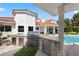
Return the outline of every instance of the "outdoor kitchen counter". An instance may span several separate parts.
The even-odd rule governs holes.
[[[39,35],[39,49],[43,52],[50,56],[57,56],[59,52],[60,40],[59,42],[58,35]]]
[[[43,39],[50,40],[54,41],[59,42],[58,35],[39,35],[39,38]]]

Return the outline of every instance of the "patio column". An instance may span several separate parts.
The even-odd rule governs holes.
[[[62,5],[59,5],[58,9],[57,7],[59,18],[59,23],[58,21],[59,29],[59,33],[58,31],[60,43],[59,42],[60,47],[59,45],[59,51],[58,55],[63,56],[64,54],[64,48],[63,50],[64,42],[64,4],[60,4]]]
[[[55,36],[55,26],[53,26],[53,33]]]
[[[43,48],[42,47],[43,45],[43,40],[41,39],[39,39],[39,48],[42,52]]]
[[[44,35],[48,34],[47,33],[47,28],[48,27],[44,26]]]
[[[20,38],[16,37],[16,45],[19,46],[19,39]]]

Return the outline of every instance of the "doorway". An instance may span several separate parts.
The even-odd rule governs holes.
[[[24,38],[19,38],[19,46],[23,46],[24,44]]]
[[[12,37],[12,44],[15,45],[16,45],[16,38],[14,37]]]

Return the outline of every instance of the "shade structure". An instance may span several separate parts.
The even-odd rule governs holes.
[[[65,55],[64,52],[64,46],[63,48],[64,44],[64,13],[67,12],[77,10],[79,9],[79,3],[34,3],[34,5],[35,5],[44,11],[48,13],[53,16],[58,15],[59,17],[58,26],[59,24],[59,42],[60,40],[59,44],[60,42],[59,46],[59,50],[58,55],[62,56],[60,55]]]
[[[57,9],[59,5],[63,4],[61,3],[33,3],[34,5],[45,11],[51,15],[54,15],[52,16],[57,15],[58,15]],[[79,3],[63,3],[64,7],[64,12],[67,12],[79,9]]]

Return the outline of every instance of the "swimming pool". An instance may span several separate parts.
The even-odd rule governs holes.
[[[64,36],[64,42],[67,43],[79,43],[79,36]]]

